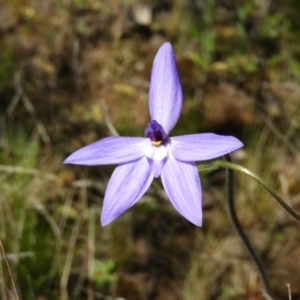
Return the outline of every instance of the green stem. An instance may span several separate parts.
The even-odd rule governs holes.
[[[300,221],[300,214],[299,214],[285,202],[273,188],[268,185],[259,177],[253,173],[249,170],[245,168],[235,164],[228,161],[224,161],[218,160],[213,162],[213,165],[234,170],[245,173],[246,174],[251,177],[255,180],[268,191],[279,204],[292,216],[297,220]]]
[[[233,225],[236,231],[242,240],[258,270],[264,285],[264,287],[268,295],[270,294],[270,287],[264,268],[262,263],[260,259],[257,255],[249,240],[245,234],[241,225],[238,219],[236,212],[234,200],[234,177],[233,170],[226,168],[227,188],[227,195],[229,210],[230,217]],[[227,163],[231,163],[230,155],[226,155],[224,158]]]

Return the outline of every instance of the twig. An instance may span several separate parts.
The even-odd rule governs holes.
[[[35,255],[34,254],[32,251],[24,251],[26,252],[11,253],[6,255],[8,260],[15,261],[20,259],[21,258],[31,257]],[[0,255],[1,260],[4,259],[4,257],[2,258]]]
[[[104,116],[104,118],[106,125],[114,137],[115,136],[119,136],[119,134],[113,125],[111,121],[110,116],[108,110],[108,108],[104,100],[102,99],[101,98],[100,103]]]
[[[291,291],[291,289],[290,284],[286,284],[288,289],[288,294],[289,300],[292,300]]]
[[[0,279],[1,277],[0,283],[1,287],[0,285],[1,296],[3,300],[7,300],[6,286],[5,285],[4,275],[2,262],[0,262]]]
[[[4,257],[8,270],[10,276],[12,281],[13,286],[15,291],[16,297],[19,300],[20,300],[19,294],[17,289],[15,281],[13,276],[11,270],[7,257],[1,238],[0,239],[0,243],[1,249],[3,253]]]
[[[88,295],[88,300],[93,300],[95,296],[93,295],[95,294],[93,282],[94,276],[94,270],[95,250],[95,215],[94,210],[91,209],[90,208],[88,218],[89,216],[88,225],[88,263],[87,267],[88,273],[88,285],[87,289]]]
[[[78,74],[79,72],[79,58],[80,46],[80,42],[78,38],[76,38],[73,42],[73,49],[72,66],[73,70],[75,74]]]
[[[68,295],[68,291],[67,287],[69,279],[72,264],[73,260],[76,243],[78,237],[79,231],[81,224],[82,218],[81,214],[80,214],[78,219],[72,230],[70,238],[68,245],[65,261],[64,265],[63,266],[60,284],[61,299],[66,300],[69,298]]]
[[[262,263],[260,259],[255,252],[249,240],[245,234],[243,229],[238,219],[236,212],[234,200],[234,192],[233,188],[234,178],[233,170],[226,168],[227,190],[227,197],[230,217],[233,225],[235,229],[249,253],[259,272],[260,276],[262,280],[267,294],[270,295],[270,288],[268,280]],[[223,157],[227,162],[231,163],[230,155],[227,155]]]
[[[57,180],[57,176],[53,174],[49,173],[45,173],[31,168],[25,168],[17,166],[4,165],[0,165],[0,172],[10,173],[11,174],[16,173],[20,174],[38,176],[43,177],[46,179],[53,181]]]
[[[0,149],[2,149],[7,152],[8,148],[9,148],[8,144],[9,144],[7,139],[6,128],[5,116],[4,115],[0,115]]]
[[[6,115],[9,117],[19,102],[21,98],[21,94],[19,90],[17,90],[10,103],[6,110]]]
[[[80,190],[81,213],[78,218],[80,220],[77,222],[82,222],[87,219],[88,214],[83,212],[88,212],[87,193],[87,188],[82,187]],[[77,283],[72,293],[72,294],[71,298],[76,299],[78,299],[81,289],[82,290],[84,282],[87,277],[87,272],[83,270],[82,270],[77,282]]]
[[[34,206],[37,211],[39,211],[43,216],[46,220],[50,226],[56,239],[58,240],[61,236],[61,232],[59,227],[58,226],[56,222],[49,212],[46,209],[43,205],[39,204],[35,204]]]
[[[48,144],[50,142],[50,138],[44,126],[39,120],[37,117],[34,107],[27,96],[23,90],[22,91],[22,96],[21,98],[25,108],[26,108],[28,112],[32,115],[35,120],[37,128],[37,129],[43,140],[45,144]]]
[[[267,293],[264,291],[262,291],[262,294],[266,300],[273,300],[273,298],[271,298],[271,296]]]
[[[16,75],[14,80],[16,89],[16,93],[12,100],[12,101],[7,110],[6,113],[9,116],[15,108],[19,101],[21,99],[25,108],[28,112],[34,118],[36,123],[37,129],[43,140],[46,145],[50,142],[50,138],[44,126],[39,120],[36,113],[35,109],[31,102],[27,96],[21,84],[21,82],[20,75]]]
[[[262,118],[267,126],[278,139],[283,142],[289,151],[296,157],[298,153],[298,150],[289,142],[288,137],[286,134],[281,133],[272,121],[266,114],[262,113],[260,113],[261,118]]]
[[[64,203],[64,206],[61,213],[61,217],[59,221],[58,227],[59,227],[62,233],[63,233],[66,225],[67,217],[69,211],[73,201],[74,195],[74,190],[72,189],[71,188],[67,195],[66,199]]]
[[[72,66],[74,77],[75,87],[77,92],[79,91],[80,85],[80,68],[79,63],[80,45],[80,41],[77,37],[73,42],[73,48]]]
[[[91,180],[85,179],[80,179],[82,180],[77,180],[72,182],[71,186],[74,188],[94,188],[101,192],[105,192],[105,187],[103,183],[101,182],[96,182]]]

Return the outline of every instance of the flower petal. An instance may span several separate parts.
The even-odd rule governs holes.
[[[169,150],[172,155],[178,160],[183,161],[201,161],[213,159],[229,153],[243,147],[243,143],[236,138],[231,136],[218,135],[211,133],[206,133],[202,134],[196,134],[180,136],[170,138],[170,146]]]
[[[148,147],[146,151],[145,150],[145,154],[147,158],[153,174],[155,178],[158,178],[160,175],[166,161],[167,160],[168,152],[165,146],[163,145],[156,147],[158,146],[151,145],[153,146]]]
[[[108,137],[86,146],[76,151],[67,158],[63,163],[69,164],[92,165],[100,165],[117,164],[124,163],[136,160],[142,157],[144,154],[145,149],[151,145],[151,141],[147,138],[124,137],[120,137]]]
[[[170,43],[164,43],[160,48],[157,53],[154,60],[152,69],[149,93],[149,107],[151,119],[157,121],[164,129],[167,135],[174,127],[179,117],[182,107],[182,91],[174,53]]]
[[[197,169],[194,163],[182,162],[178,161],[171,156],[166,163],[162,171],[161,177],[164,188],[172,203],[178,212],[188,220],[194,224],[198,226],[202,226],[202,207],[201,203],[202,197],[200,180]]]
[[[105,194],[101,218],[101,223],[103,227],[114,220],[138,201],[148,189],[153,179],[152,171],[145,156],[139,160],[117,166],[110,180]]]

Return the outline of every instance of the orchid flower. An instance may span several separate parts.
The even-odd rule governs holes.
[[[109,224],[136,203],[147,191],[153,179],[161,176],[163,187],[171,202],[177,211],[188,220],[198,226],[202,226],[202,196],[200,179],[195,162],[209,160],[222,156],[240,148],[244,144],[234,137],[218,135],[212,133],[194,134],[171,137],[167,137],[176,124],[182,110],[183,98],[174,52],[170,43],[164,43],[157,53],[153,64],[149,94],[149,108],[151,119],[145,130],[145,137],[125,137],[115,136],[105,138],[79,149],[69,156],[64,162],[68,164],[91,165],[99,165],[118,164],[109,181],[104,198],[101,220],[102,227]]]

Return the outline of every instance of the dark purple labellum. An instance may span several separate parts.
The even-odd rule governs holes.
[[[157,121],[153,120],[151,120],[148,124],[145,130],[145,136],[150,138],[150,141],[151,139],[153,145],[158,146],[167,138],[166,134],[163,128]]]

